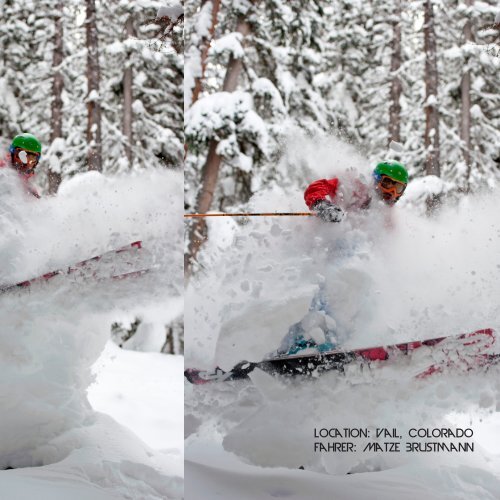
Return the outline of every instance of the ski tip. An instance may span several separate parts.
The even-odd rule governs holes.
[[[199,385],[206,384],[212,382],[221,382],[234,379],[234,375],[232,371],[227,372],[218,367],[213,370],[214,371],[209,371],[190,368],[185,370],[184,373],[185,378],[193,385]]]
[[[210,382],[210,379],[205,378],[200,374],[205,373],[200,370],[196,369],[187,369],[184,371],[184,375],[188,382],[189,382],[194,385],[199,385],[204,384]]]

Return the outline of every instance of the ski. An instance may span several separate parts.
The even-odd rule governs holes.
[[[495,343],[495,333],[493,329],[487,328],[468,333],[450,336],[446,336],[419,341],[406,342],[392,345],[348,350],[335,350],[319,353],[286,356],[282,356],[257,362],[242,361],[227,372],[218,367],[211,371],[188,369],[184,372],[185,377],[191,384],[198,385],[213,382],[221,382],[247,379],[252,371],[259,369],[272,375],[295,376],[315,376],[333,370],[343,373],[346,366],[353,363],[372,363],[383,362],[401,356],[410,356],[415,351],[425,347],[433,349],[438,347],[445,357],[442,361],[431,365],[425,370],[418,374],[416,378],[422,378],[443,371],[445,366],[458,360],[465,363],[466,369],[472,369],[477,366],[485,366],[500,359],[500,354],[488,354],[484,352]]]
[[[127,245],[81,261],[67,267],[45,273],[42,275],[14,284],[0,286],[0,294],[15,290],[29,287],[35,284],[48,281],[57,276],[65,275],[69,275],[77,273],[84,275],[89,271],[91,264],[102,260],[114,255],[128,253],[135,253],[142,249],[142,241],[136,241]],[[144,274],[149,270],[142,270],[138,271],[127,272],[108,277],[98,278],[98,281],[110,279],[117,280],[139,275]]]

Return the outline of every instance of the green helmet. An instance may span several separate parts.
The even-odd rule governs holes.
[[[405,167],[401,163],[392,160],[388,160],[380,163],[377,165],[373,173],[375,178],[379,181],[382,174],[396,181],[406,184],[408,183],[408,173]]]
[[[11,144],[11,152],[16,148],[20,148],[29,151],[37,153],[41,153],[42,150],[42,146],[40,142],[34,135],[28,133],[25,133],[15,136]]]

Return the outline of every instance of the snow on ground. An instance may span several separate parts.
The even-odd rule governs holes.
[[[493,472],[492,464],[480,463],[475,466],[449,465],[433,458],[417,459],[407,467],[384,470],[374,473],[336,476],[328,475],[306,470],[295,470],[284,468],[263,468],[241,463],[233,456],[224,453],[219,447],[215,448],[205,445],[203,457],[198,457],[196,462],[186,461],[186,499],[202,498],[208,500],[226,498],[236,498],[247,500],[285,498],[295,500],[305,500],[311,498],[318,500],[349,500],[369,498],[375,500],[414,500],[418,498],[425,498],[431,500],[448,500],[477,498],[494,500],[498,498],[499,483]]]
[[[130,351],[121,349],[110,341],[94,367],[96,381],[89,389],[89,401],[94,409],[107,414],[114,418],[117,422],[133,431],[149,447],[162,452],[176,470],[177,475],[183,476],[183,387],[182,383],[184,365],[182,356],[174,356],[157,353]]]
[[[0,469],[4,469],[0,474],[0,498],[44,498],[58,499],[77,498],[163,499],[183,497],[182,456],[175,441],[169,448],[162,433],[162,451],[154,449],[111,417],[95,411],[88,402],[87,389],[93,380],[92,367],[109,341],[111,323],[131,310],[162,302],[165,308],[178,310],[182,287],[182,235],[180,190],[183,176],[177,172],[152,170],[126,176],[110,177],[93,172],[76,176],[63,184],[57,197],[38,200],[26,197],[8,171],[0,173],[0,229],[1,284],[8,284],[27,279],[138,240],[143,240],[143,249],[134,259],[134,265],[151,269],[148,274],[120,281],[103,279],[116,271],[114,261],[93,263],[92,270],[101,280],[72,275],[58,277],[48,282],[0,295],[0,350],[1,366],[0,399]],[[175,371],[175,364],[161,369],[159,360],[150,354],[150,386],[145,382],[148,376],[140,353],[127,359],[133,372],[135,362],[143,367],[144,398],[157,392],[157,402],[151,406],[152,410],[164,408],[166,397],[176,409],[172,413],[179,416],[179,389],[168,380],[162,392],[158,379],[160,372]],[[109,393],[127,393],[120,385],[113,390],[107,385]],[[137,421],[128,424],[137,432]]]
[[[360,373],[355,367],[344,377],[331,373],[311,381],[284,381],[256,371],[251,382],[235,382],[219,385],[185,386],[186,414],[186,498],[235,498],[351,499],[372,498],[396,499],[433,498],[500,499],[500,440],[496,437],[500,426],[500,401],[499,366],[466,374],[451,370],[423,380],[413,379],[417,366],[404,362]],[[307,217],[252,219],[243,224],[224,218],[209,220],[210,240],[201,257],[201,272],[186,290],[186,329],[189,333],[185,367],[211,368],[217,365],[226,368],[243,359],[257,360],[276,348],[290,325],[305,315],[318,284],[325,280],[327,297],[334,310],[341,341],[347,347],[371,346],[448,335],[492,326],[500,333],[499,308],[500,285],[498,193],[493,192],[463,199],[460,205],[444,209],[439,216],[428,220],[411,211],[410,205],[397,205],[391,213],[379,206],[366,215],[351,213],[341,225],[328,225]],[[315,452],[314,428],[396,428],[401,435],[401,447],[412,441],[408,434],[411,428],[450,428],[471,427],[475,452],[403,453],[363,451],[365,441],[357,441],[358,449],[348,452]],[[304,211],[302,193],[273,186],[251,200],[252,211]],[[344,149],[329,154],[339,164],[343,153],[346,165],[360,162]],[[309,180],[324,177],[324,161],[319,161],[319,169]],[[393,224],[386,225],[392,213]]]

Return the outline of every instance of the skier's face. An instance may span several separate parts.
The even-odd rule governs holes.
[[[394,205],[399,199],[403,194],[406,188],[406,184],[397,181],[387,176],[382,175],[376,184],[376,190],[384,202],[389,205]]]
[[[28,178],[35,174],[35,168],[37,167],[40,157],[40,153],[25,150],[21,148],[15,148],[13,156],[14,166],[19,173],[25,177]]]

